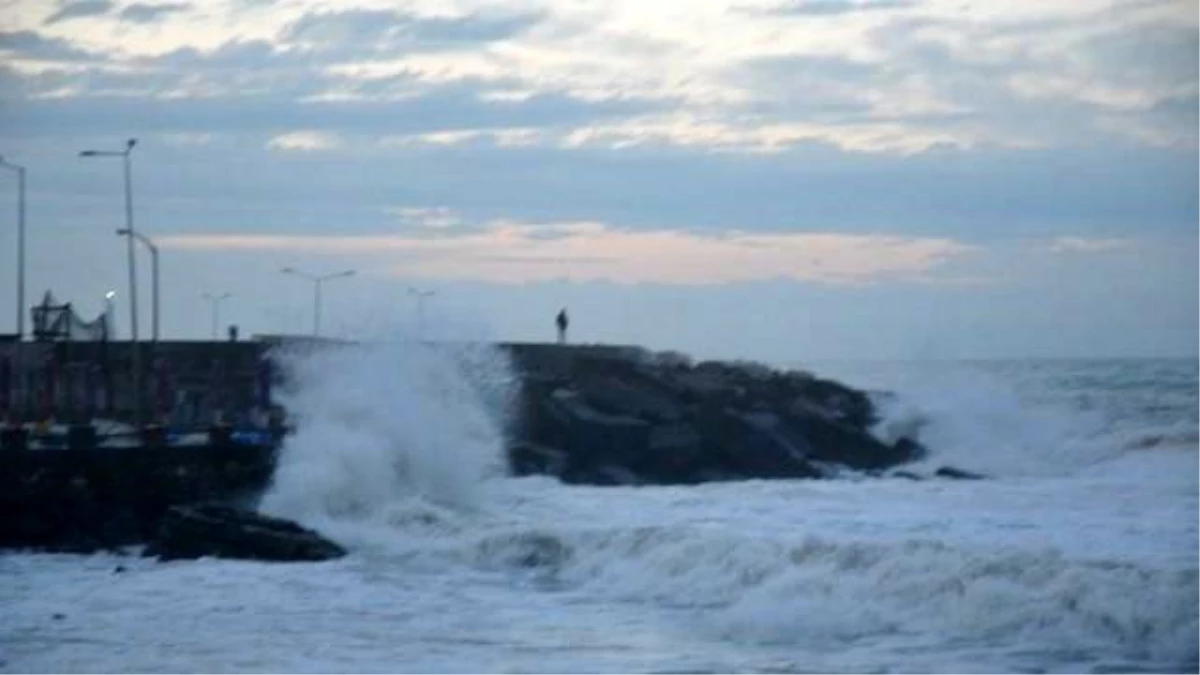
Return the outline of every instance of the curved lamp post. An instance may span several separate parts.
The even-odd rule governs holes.
[[[289,266],[281,270],[282,273],[296,276],[314,283],[314,304],[313,333],[314,337],[319,336],[320,332],[322,293],[323,282],[331,280],[356,275],[356,270],[347,270],[340,272],[323,275],[314,275]]]
[[[139,341],[137,288],[136,279],[136,263],[134,251],[134,239],[136,235],[133,218],[133,205],[131,171],[131,154],[136,144],[136,139],[131,138],[126,141],[125,149],[118,151],[96,150],[82,150],[78,156],[85,158],[119,158],[123,159],[125,198],[126,222],[125,232],[128,244],[128,262],[130,297],[131,329],[131,355],[134,389],[134,412],[135,424],[140,427],[142,420],[142,379]]]

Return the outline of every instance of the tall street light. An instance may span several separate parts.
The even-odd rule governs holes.
[[[115,323],[113,318],[114,312],[114,300],[117,294],[115,290],[108,290],[105,295],[105,341],[111,341],[115,339]]]
[[[0,155],[0,167],[13,171],[17,174],[17,187],[18,191],[17,214],[17,303],[16,307],[17,317],[17,340],[22,341],[24,332],[25,294],[25,167],[8,162]]]
[[[220,295],[213,295],[207,292],[202,294],[202,297],[211,303],[211,338],[215,341],[218,335],[219,317],[219,308],[221,302],[232,297],[232,294],[227,292]]]
[[[17,208],[17,289],[16,318],[17,341],[14,354],[14,368],[16,372],[11,385],[13,393],[10,399],[16,407],[23,407],[16,400],[22,390],[20,383],[24,382],[23,357],[23,349],[21,343],[24,334],[25,298],[25,167],[7,162],[4,158],[0,156],[0,167],[13,171],[17,174],[17,189],[18,193]]]
[[[314,284],[314,308],[313,331],[314,337],[320,335],[321,306],[322,298],[322,285],[326,281],[355,275],[355,270],[350,270],[318,276],[287,266],[280,271],[285,274],[290,274],[308,280]]]
[[[159,272],[159,252],[158,248],[149,237],[139,232],[134,232],[126,228],[122,228],[115,231],[118,236],[132,236],[147,247],[151,255],[152,279],[152,342],[156,344],[159,340],[160,315]]]
[[[126,141],[125,149],[118,151],[94,150],[83,150],[78,155],[85,158],[102,157],[120,157],[123,161],[125,196],[127,240],[131,322],[131,355],[134,389],[134,410],[135,424],[140,427],[142,420],[142,392],[138,321],[138,307],[134,245],[135,232],[133,218],[131,171],[131,153],[136,144],[136,139],[131,138]]]

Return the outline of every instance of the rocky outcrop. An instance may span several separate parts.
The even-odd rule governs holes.
[[[143,553],[164,560],[189,559],[212,557],[285,562],[329,560],[345,556],[345,549],[315,532],[290,521],[271,517],[221,504],[196,504],[172,507],[165,516],[155,538]]]
[[[645,352],[579,351],[567,358],[557,350],[550,359],[533,352],[513,353],[523,384],[522,403],[510,446],[509,461],[515,474],[545,473],[569,482],[596,484],[682,484],[748,478],[826,478],[846,469],[875,473],[920,457],[925,451],[915,439],[903,438],[893,444],[885,444],[868,433],[877,416],[868,394],[804,372],[779,372],[757,364],[708,362],[693,366],[682,358],[662,358]]]

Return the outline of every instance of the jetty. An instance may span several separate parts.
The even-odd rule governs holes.
[[[0,437],[0,547],[85,552],[151,542],[173,507],[203,502],[252,507],[269,483],[279,451],[289,432],[286,412],[274,399],[275,388],[287,385],[278,358],[287,340],[270,338],[237,342],[165,342],[143,346],[152,357],[139,399],[135,378],[128,373],[130,343],[0,343],[0,368],[7,370]],[[604,485],[686,484],[749,479],[827,479],[852,474],[870,477],[923,455],[917,438],[884,443],[869,432],[878,415],[869,394],[809,373],[777,370],[749,362],[693,362],[684,356],[627,346],[508,343],[497,345],[515,374],[516,405],[506,430],[505,450],[512,475],[545,474],[573,484]],[[144,423],[136,425],[140,399]]]

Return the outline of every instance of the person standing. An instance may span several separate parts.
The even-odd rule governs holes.
[[[569,324],[569,320],[566,309],[562,308],[558,314],[556,320],[558,339],[558,344],[565,344],[566,340],[567,330]]]

